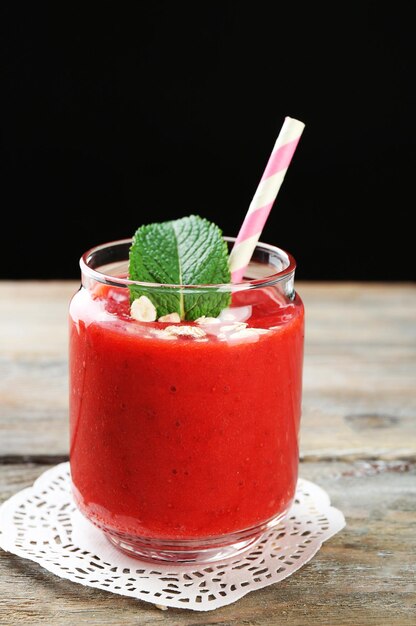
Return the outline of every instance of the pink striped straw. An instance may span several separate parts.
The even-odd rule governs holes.
[[[240,282],[248,265],[284,178],[304,129],[305,124],[293,118],[286,117],[262,177],[247,212],[231,252],[229,262],[233,282]]]

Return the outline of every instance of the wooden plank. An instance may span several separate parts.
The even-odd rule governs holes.
[[[73,281],[0,281],[0,352],[2,356],[18,359],[23,358],[34,359],[57,359],[60,363],[65,356],[67,349],[67,312],[70,299],[79,287],[79,282]]]
[[[300,283],[298,288],[306,307],[306,329],[303,408],[301,434],[301,455],[306,458],[416,458],[416,395],[414,391],[416,376],[416,288],[413,284],[319,283]],[[21,455],[66,455],[68,450],[67,394],[67,309],[70,297],[78,287],[78,282],[0,282],[0,456]]]
[[[303,411],[301,437],[301,452],[308,458],[332,457],[365,458],[414,458],[416,447],[416,396],[415,391],[416,369],[416,289],[414,284],[342,283],[308,283],[300,286],[299,291],[305,303],[306,324]]]
[[[149,604],[81,586],[55,577],[35,564],[0,550],[0,624],[42,624],[54,626],[129,624],[187,626],[196,625],[275,626],[279,624],[294,626],[358,626],[413,626],[415,613],[415,569],[416,545],[414,527],[416,500],[416,464],[394,462],[354,463],[337,462],[327,463],[301,463],[301,476],[314,481],[327,490],[334,505],[345,513],[347,526],[327,542],[310,562],[285,581],[249,594],[233,605],[208,613],[199,613],[171,609],[162,613]],[[30,485],[47,466],[14,465],[0,467],[0,502],[22,488]]]
[[[58,282],[14,281],[0,283],[0,455],[13,454],[66,453],[68,446],[67,406],[68,402],[67,363],[67,311],[70,298],[79,285],[74,282]]]

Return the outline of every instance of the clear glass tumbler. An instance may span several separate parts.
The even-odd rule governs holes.
[[[205,318],[177,323],[140,322],[130,317],[130,288],[133,282],[127,279],[130,239],[101,244],[85,253],[80,261],[82,283],[69,305],[70,413],[70,462],[73,494],[80,511],[106,534],[111,543],[130,555],[152,560],[202,563],[233,556],[252,546],[266,529],[278,523],[290,507],[294,497],[298,472],[298,438],[301,407],[304,328],[304,307],[294,288],[295,261],[291,255],[278,248],[259,242],[243,282],[237,284],[189,286],[142,284],[150,295],[174,290],[201,299],[225,292],[230,295],[230,304],[217,319]],[[231,248],[234,239],[225,238]]]

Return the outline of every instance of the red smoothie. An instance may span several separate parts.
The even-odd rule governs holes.
[[[221,536],[264,525],[286,511],[294,497],[298,466],[298,438],[301,403],[304,321],[304,307],[298,295],[291,300],[281,295],[274,286],[233,294],[229,321],[226,311],[222,321],[209,325],[186,321],[173,326],[203,329],[194,336],[163,333],[171,324],[137,322],[129,316],[129,293],[127,288],[110,287],[96,283],[80,289],[70,303],[70,416],[71,436],[70,459],[74,494],[79,508],[89,519],[108,533],[122,537],[139,537],[145,540],[188,540]],[[241,327],[232,316],[233,310],[245,319]]]

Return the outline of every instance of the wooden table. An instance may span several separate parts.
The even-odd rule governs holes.
[[[334,626],[343,624],[385,626],[416,624],[415,546],[416,542],[416,289],[414,284],[300,283],[296,286],[304,301],[307,315],[300,475],[325,487],[334,505],[344,511],[347,527],[325,544],[311,562],[283,582],[249,594],[233,605],[208,613],[170,609],[164,613],[149,604],[78,585],[52,575],[34,563],[0,551],[0,624],[39,624],[62,625],[96,624],[191,625],[201,624]],[[67,307],[70,296],[79,286],[74,282],[4,282],[0,284],[0,333],[1,355],[0,399],[0,502],[31,483],[48,467],[68,457],[67,391]]]

